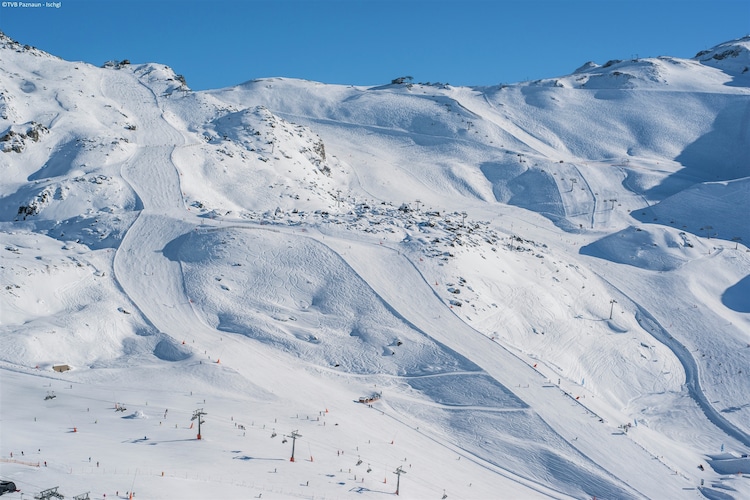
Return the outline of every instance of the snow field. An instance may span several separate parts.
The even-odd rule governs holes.
[[[688,60],[661,58],[585,66],[573,75],[509,86],[470,89],[426,84],[349,87],[286,79],[265,79],[211,92],[190,92],[170,68],[154,63],[96,68],[23,48],[2,37],[0,132],[6,135],[0,196],[1,255],[0,348],[0,473],[29,495],[58,484],[65,496],[91,491],[92,499],[135,491],[138,498],[342,498],[393,495],[397,468],[402,466],[401,493],[405,498],[742,498],[748,496],[748,361],[750,340],[747,298],[747,130],[739,127],[747,102],[747,39]],[[207,413],[200,441],[191,415],[201,407]],[[291,463],[292,431],[300,432]],[[51,368],[62,363],[73,369],[59,374]],[[369,405],[356,401],[379,394]]]

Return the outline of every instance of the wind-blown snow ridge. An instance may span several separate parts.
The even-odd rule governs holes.
[[[367,88],[276,78],[197,93],[168,66],[117,61],[100,68],[59,59],[0,35],[0,256],[0,368],[2,372],[2,474],[28,494],[58,483],[66,495],[88,490],[97,498],[138,491],[139,498],[360,497],[393,494],[396,468],[402,496],[409,498],[640,498],[745,497],[750,495],[750,405],[750,303],[746,291],[750,268],[747,183],[750,178],[750,102],[747,37],[721,44],[689,60],[667,57],[585,64],[571,75],[514,85],[469,88],[402,82]],[[201,440],[195,439],[198,409],[205,411]],[[296,461],[288,460],[294,433]]]

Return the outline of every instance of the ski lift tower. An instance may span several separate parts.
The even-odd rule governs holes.
[[[398,496],[399,495],[400,479],[400,475],[402,474],[406,474],[406,471],[403,470],[401,466],[399,466],[394,473],[395,474],[397,475],[397,486],[395,494]]]
[[[292,431],[289,437],[293,440],[292,452],[290,460],[292,462],[296,461],[294,456],[296,439],[302,437],[298,432],[297,430],[293,431]]]
[[[193,421],[197,419],[198,423],[198,430],[197,439],[200,440],[202,439],[201,432],[201,423],[205,423],[202,418],[202,416],[206,415],[208,413],[203,412],[203,408],[194,411],[194,415],[192,416],[191,421]]]

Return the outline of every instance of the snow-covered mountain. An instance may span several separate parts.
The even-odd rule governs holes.
[[[278,78],[256,80],[225,89],[193,92],[184,78],[165,65],[113,61],[101,67],[65,61],[1,35],[0,40],[0,279],[0,476],[30,495],[55,486],[67,496],[162,498],[375,498],[398,493],[405,498],[750,498],[750,222],[750,36],[724,43],[689,60],[667,57],[585,64],[568,76],[494,87],[459,87],[401,79],[369,88]]]

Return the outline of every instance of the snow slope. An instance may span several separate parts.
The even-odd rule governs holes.
[[[0,301],[0,476],[30,495],[55,486],[66,495],[153,498],[348,498],[399,494],[407,498],[741,498],[750,496],[750,391],[749,194],[750,38],[727,42],[688,61],[668,57],[586,64],[570,76],[489,88],[456,88],[441,84],[395,83],[365,88],[274,78],[206,92],[193,92],[173,70],[160,64],[111,63],[102,68],[62,60],[4,37],[0,38],[0,216],[2,297]]]

